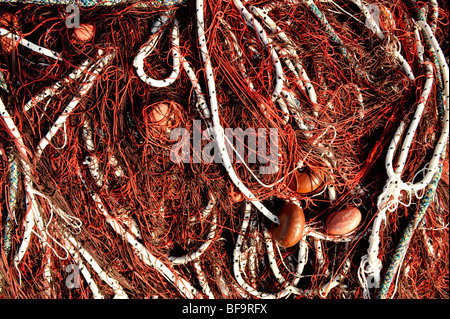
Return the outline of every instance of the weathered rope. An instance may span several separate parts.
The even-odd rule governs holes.
[[[435,174],[433,178],[426,190],[425,195],[421,198],[419,209],[417,213],[411,220],[407,226],[396,248],[394,255],[392,256],[390,265],[385,274],[384,278],[377,296],[378,299],[385,299],[387,295],[392,282],[403,261],[408,249],[409,244],[416,228],[420,223],[424,216],[430,204],[433,200],[436,193],[436,190],[441,177],[443,164],[441,163],[438,170]],[[445,152],[443,152],[443,161],[445,158]]]
[[[9,213],[7,214],[6,221],[4,239],[4,247],[5,255],[8,256],[11,249],[11,241],[14,229],[15,215],[15,209],[17,204],[17,200],[19,185],[19,174],[17,162],[14,156],[11,152],[8,152],[9,172],[10,183],[9,184]]]

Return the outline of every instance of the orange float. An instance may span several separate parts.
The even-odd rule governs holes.
[[[305,224],[305,218],[304,213],[301,207],[295,204],[291,203],[285,203],[278,215],[280,224],[273,227],[272,233],[274,240],[281,246],[287,248],[292,246],[299,242],[303,235],[304,228]]]
[[[293,174],[294,176],[289,186],[288,185],[289,189],[295,192],[302,194],[306,194],[311,193],[315,191],[323,185],[323,180],[324,180],[322,172],[314,173],[308,170],[302,172],[296,171]]]
[[[326,232],[331,235],[344,235],[348,234],[352,232],[357,228],[361,221],[362,216],[360,210],[354,206],[350,206],[344,209],[333,213],[327,218],[326,223]]]
[[[88,42],[92,40],[94,38],[95,34],[95,25],[94,25],[90,23],[83,23],[85,24],[81,24],[78,28],[75,28],[74,32],[74,36],[78,41],[83,42]]]
[[[176,106],[175,104],[171,105],[165,102],[156,103],[149,113],[149,122],[161,129],[165,131],[176,124],[175,118],[175,114],[173,112],[173,107]]]

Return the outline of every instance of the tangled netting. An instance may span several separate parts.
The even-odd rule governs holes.
[[[82,1],[68,10],[68,2],[0,3],[0,217],[1,250],[0,275],[0,297],[10,298],[448,298],[449,249],[448,140],[449,116],[448,36],[450,11],[445,1],[325,0],[287,1],[191,0],[187,1],[111,1],[106,7],[95,1]],[[360,220],[345,232],[331,232],[333,217],[350,207],[360,212]],[[304,223],[298,218],[296,228],[279,213],[289,203],[302,211]],[[294,245],[282,245],[276,236],[280,231],[301,232]],[[318,184],[310,191],[300,191],[301,176],[308,176]]]

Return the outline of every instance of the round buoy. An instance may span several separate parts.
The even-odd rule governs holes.
[[[281,246],[286,248],[294,245],[299,242],[302,237],[305,223],[305,218],[304,213],[301,207],[296,204],[290,203],[286,203],[280,211],[278,215],[280,224],[274,227],[272,232],[274,240]]]

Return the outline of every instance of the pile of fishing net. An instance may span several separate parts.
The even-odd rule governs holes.
[[[0,3],[0,247],[0,297],[10,298],[448,298],[449,246],[449,172],[448,157],[449,109],[448,41],[449,9],[445,1],[321,0],[242,1],[238,0],[136,1],[57,1],[27,0]]]

